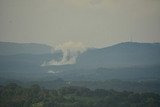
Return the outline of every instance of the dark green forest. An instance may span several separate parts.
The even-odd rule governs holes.
[[[10,84],[2,86],[0,86],[0,107],[160,107],[160,96],[159,94],[151,93],[138,93],[125,91],[121,91],[98,89],[92,90],[84,87],[74,86],[63,87],[58,89],[46,89],[36,84],[29,87],[23,87],[14,83],[10,83]]]

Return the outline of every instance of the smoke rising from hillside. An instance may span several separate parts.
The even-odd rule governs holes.
[[[61,61],[57,61],[53,59],[53,60],[50,61],[43,64],[42,65],[42,66],[55,65],[64,65],[71,64],[75,64],[76,62],[77,57],[85,51],[86,51],[86,49],[82,43],[80,42],[76,42],[68,41],[70,42],[66,42],[55,47],[55,50],[61,50],[63,54]]]

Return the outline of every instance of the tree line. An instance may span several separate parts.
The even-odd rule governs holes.
[[[22,87],[18,85],[15,83],[11,83],[9,84],[4,86],[0,86],[0,107],[160,107],[160,96],[159,94],[151,93],[139,93],[124,91],[120,92],[112,90],[97,89],[93,90],[88,89],[88,88],[76,86],[72,86],[64,87],[57,89],[49,89],[41,88],[39,85],[35,84],[29,87]]]

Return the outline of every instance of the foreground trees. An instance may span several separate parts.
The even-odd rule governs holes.
[[[38,85],[33,85],[29,88],[25,88],[21,87],[14,83],[12,83],[5,86],[0,86],[0,107],[160,107],[160,95],[152,93],[137,93],[129,92],[123,91],[125,92],[119,92],[112,90],[105,90],[101,89],[93,90],[87,89],[89,88],[71,86],[69,87],[64,87],[57,90],[51,90],[43,89]]]

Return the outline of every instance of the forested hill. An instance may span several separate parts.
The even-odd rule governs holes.
[[[0,55],[9,55],[24,54],[42,54],[51,53],[53,50],[54,52],[53,47],[47,45],[35,43],[21,43],[5,42],[0,42]]]
[[[160,52],[160,43],[146,43],[128,42],[123,42],[125,43],[120,43],[112,46],[98,49],[90,50],[87,51],[78,57],[77,61],[77,65],[85,67],[93,67],[91,68],[98,67],[119,67],[123,67],[140,66],[156,65],[160,65],[160,56],[159,58]]]
[[[50,90],[44,89],[39,87],[39,85],[33,85],[29,88],[25,88],[21,87],[14,83],[11,83],[5,86],[0,86],[0,107],[160,107],[160,95],[152,93],[136,93],[124,91],[123,92],[119,92],[112,90],[107,90],[101,89],[91,90],[87,88],[81,87],[71,86],[73,87],[65,87],[55,90]]]

